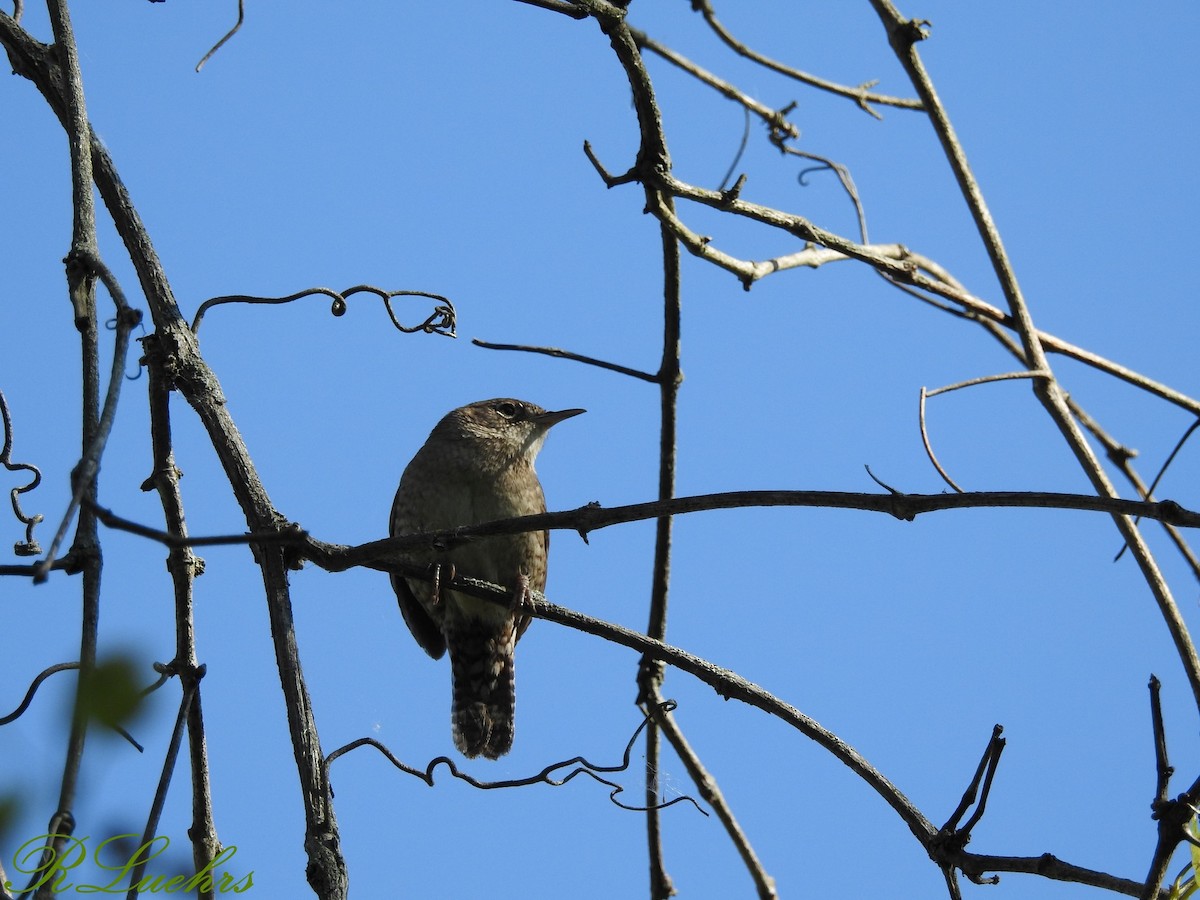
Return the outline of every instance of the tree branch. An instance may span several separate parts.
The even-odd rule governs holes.
[[[915,46],[925,37],[921,22],[905,19],[890,0],[870,0],[886,30],[890,45],[916,88],[964,196],[1003,291],[1030,369],[1048,373],[1032,383],[1034,395],[1043,406],[1099,495],[1115,498],[1115,489],[1067,405],[1066,395],[1051,370],[1044,348],[1003,243],[953,127]],[[1114,513],[1114,523],[1128,545],[1157,604],[1188,678],[1196,705],[1200,709],[1200,656],[1168,585],[1138,527],[1128,516]]]
[[[778,73],[822,90],[852,99],[864,110],[877,119],[883,117],[869,105],[875,103],[901,108],[918,110],[922,108],[919,100],[872,93],[869,89],[875,85],[876,81],[866,82],[856,87],[849,87],[814,76],[778,62],[753,50],[734,38],[717,18],[709,0],[692,0],[693,9],[699,11],[717,36],[736,53]]]

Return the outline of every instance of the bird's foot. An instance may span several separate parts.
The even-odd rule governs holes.
[[[518,576],[518,582],[511,595],[509,604],[511,612],[530,614],[535,609],[528,575],[522,574]]]

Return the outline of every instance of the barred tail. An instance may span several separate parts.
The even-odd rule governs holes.
[[[467,757],[483,756],[494,760],[510,751],[514,738],[515,678],[513,650],[515,645],[515,623],[511,619],[501,624],[472,620],[456,623],[446,630],[452,671],[452,734],[456,747]]]

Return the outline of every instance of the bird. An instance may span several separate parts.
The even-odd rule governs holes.
[[[418,644],[435,660],[449,652],[452,680],[451,732],[455,746],[465,756],[495,759],[509,752],[513,743],[515,699],[514,649],[531,621],[523,603],[530,590],[544,591],[547,576],[548,530],[473,538],[450,547],[431,546],[410,552],[408,562],[429,565],[433,579],[408,578],[393,572],[391,580],[403,618]],[[392,507],[389,526],[391,536],[435,531],[546,511],[544,493],[533,464],[551,427],[586,410],[548,411],[532,403],[507,397],[474,402],[448,412],[438,423],[403,472]],[[441,586],[458,574],[497,584],[513,592],[508,607]]]

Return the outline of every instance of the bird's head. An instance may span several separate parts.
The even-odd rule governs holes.
[[[522,458],[532,464],[544,441],[548,431],[552,426],[566,419],[584,413],[583,409],[548,411],[530,402],[507,398],[498,398],[476,402],[456,409],[446,415],[434,430],[434,436],[462,441],[474,448],[473,455],[480,455],[490,463],[502,467]]]

